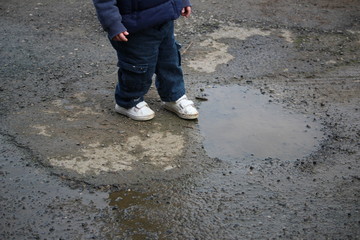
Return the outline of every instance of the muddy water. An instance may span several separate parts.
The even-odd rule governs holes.
[[[122,226],[121,228],[122,232],[132,232],[136,234],[131,234],[134,240],[139,239],[145,239],[149,232],[151,233],[163,231],[160,223],[156,221],[151,219],[148,214],[152,209],[156,209],[158,205],[154,198],[155,194],[145,192],[145,193],[128,190],[124,190],[122,191],[114,192],[109,195],[110,202],[109,205],[117,208],[119,213],[118,219],[121,220]]]
[[[258,90],[251,89],[247,87],[237,86],[229,87],[218,87],[206,89],[208,100],[201,105],[199,122],[201,132],[204,138],[204,147],[210,157],[217,157],[224,160],[239,159],[239,157],[252,157],[261,159],[270,158],[277,158],[283,160],[295,160],[303,157],[316,150],[322,137],[321,126],[310,117],[292,112],[284,108],[280,105],[273,103],[269,97],[264,95]]]
[[[131,239],[135,240],[150,239],[171,239],[167,237],[171,234],[171,226],[172,218],[168,214],[170,209],[174,207],[170,202],[171,197],[167,196],[167,191],[163,188],[158,188],[154,186],[154,189],[147,191],[137,191],[129,189],[110,193],[109,195],[109,205],[113,208],[115,215],[115,221],[121,223],[119,226],[119,232],[116,237],[121,237],[121,239]]]

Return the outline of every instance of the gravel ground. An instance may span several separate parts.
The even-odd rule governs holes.
[[[185,121],[164,110],[153,87],[145,98],[157,115],[151,122],[137,123],[113,112],[113,89],[116,82],[116,56],[98,22],[91,1],[16,1],[0,1],[1,35],[0,129],[1,223],[0,239],[320,239],[360,239],[359,99],[360,93],[360,4],[358,0],[336,1],[269,1],[217,1],[193,0],[193,16],[189,19],[179,19],[176,24],[177,38],[182,45],[182,57],[188,95],[200,110],[200,115],[212,118],[208,104],[222,104],[216,97],[224,101],[224,105],[212,114],[218,126],[236,117],[252,123],[249,128],[259,129],[258,119],[271,121],[274,116],[250,117],[252,107],[276,106],[289,121],[295,116],[304,117],[299,125],[316,144],[309,152],[287,156],[259,150],[268,148],[275,141],[267,140],[261,133],[256,148],[236,152],[238,144],[247,140],[241,129],[231,128],[231,135],[238,137],[228,144],[231,150],[221,147],[213,152],[210,144],[218,144],[223,139],[207,135],[205,119]],[[220,92],[225,88],[238,91],[237,97],[247,97],[250,106],[235,104],[234,97]],[[221,111],[227,106],[237,114],[227,115]],[[265,131],[274,131],[275,127],[265,122]],[[257,99],[266,99],[268,105],[257,105]],[[317,131],[322,137],[312,137]],[[237,154],[228,157],[230,150]]]

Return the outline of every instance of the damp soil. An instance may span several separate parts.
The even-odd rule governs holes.
[[[356,1],[250,1],[215,1],[193,0],[193,16],[188,19],[179,19],[176,23],[176,38],[183,46],[181,50],[188,97],[193,100],[200,113],[199,121],[185,121],[164,110],[154,87],[144,98],[157,115],[151,122],[135,122],[114,112],[113,93],[116,80],[116,56],[97,20],[91,1],[16,1],[0,1],[1,32],[0,37],[0,117],[1,239],[278,239],[360,239],[360,157],[359,153],[360,121],[360,4]]]

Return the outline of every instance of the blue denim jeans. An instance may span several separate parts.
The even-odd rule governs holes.
[[[174,22],[171,21],[162,25],[150,28],[143,31],[131,34],[127,37],[129,41],[125,42],[114,41],[110,40],[117,53],[118,59],[118,82],[115,91],[115,99],[117,104],[125,108],[130,108],[144,100],[144,96],[148,91],[152,83],[152,76],[156,74],[155,84],[159,95],[162,101],[175,101],[185,94],[185,89],[182,68],[181,69],[180,45],[176,43],[174,36]]]

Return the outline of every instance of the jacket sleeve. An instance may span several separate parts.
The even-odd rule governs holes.
[[[183,5],[184,7],[191,6],[190,0],[183,0]]]
[[[123,32],[127,30],[123,24],[122,23],[122,17],[116,4],[118,2],[115,0],[93,0],[94,5],[97,13],[98,18],[103,28],[108,34],[110,39],[111,39],[118,34]]]

